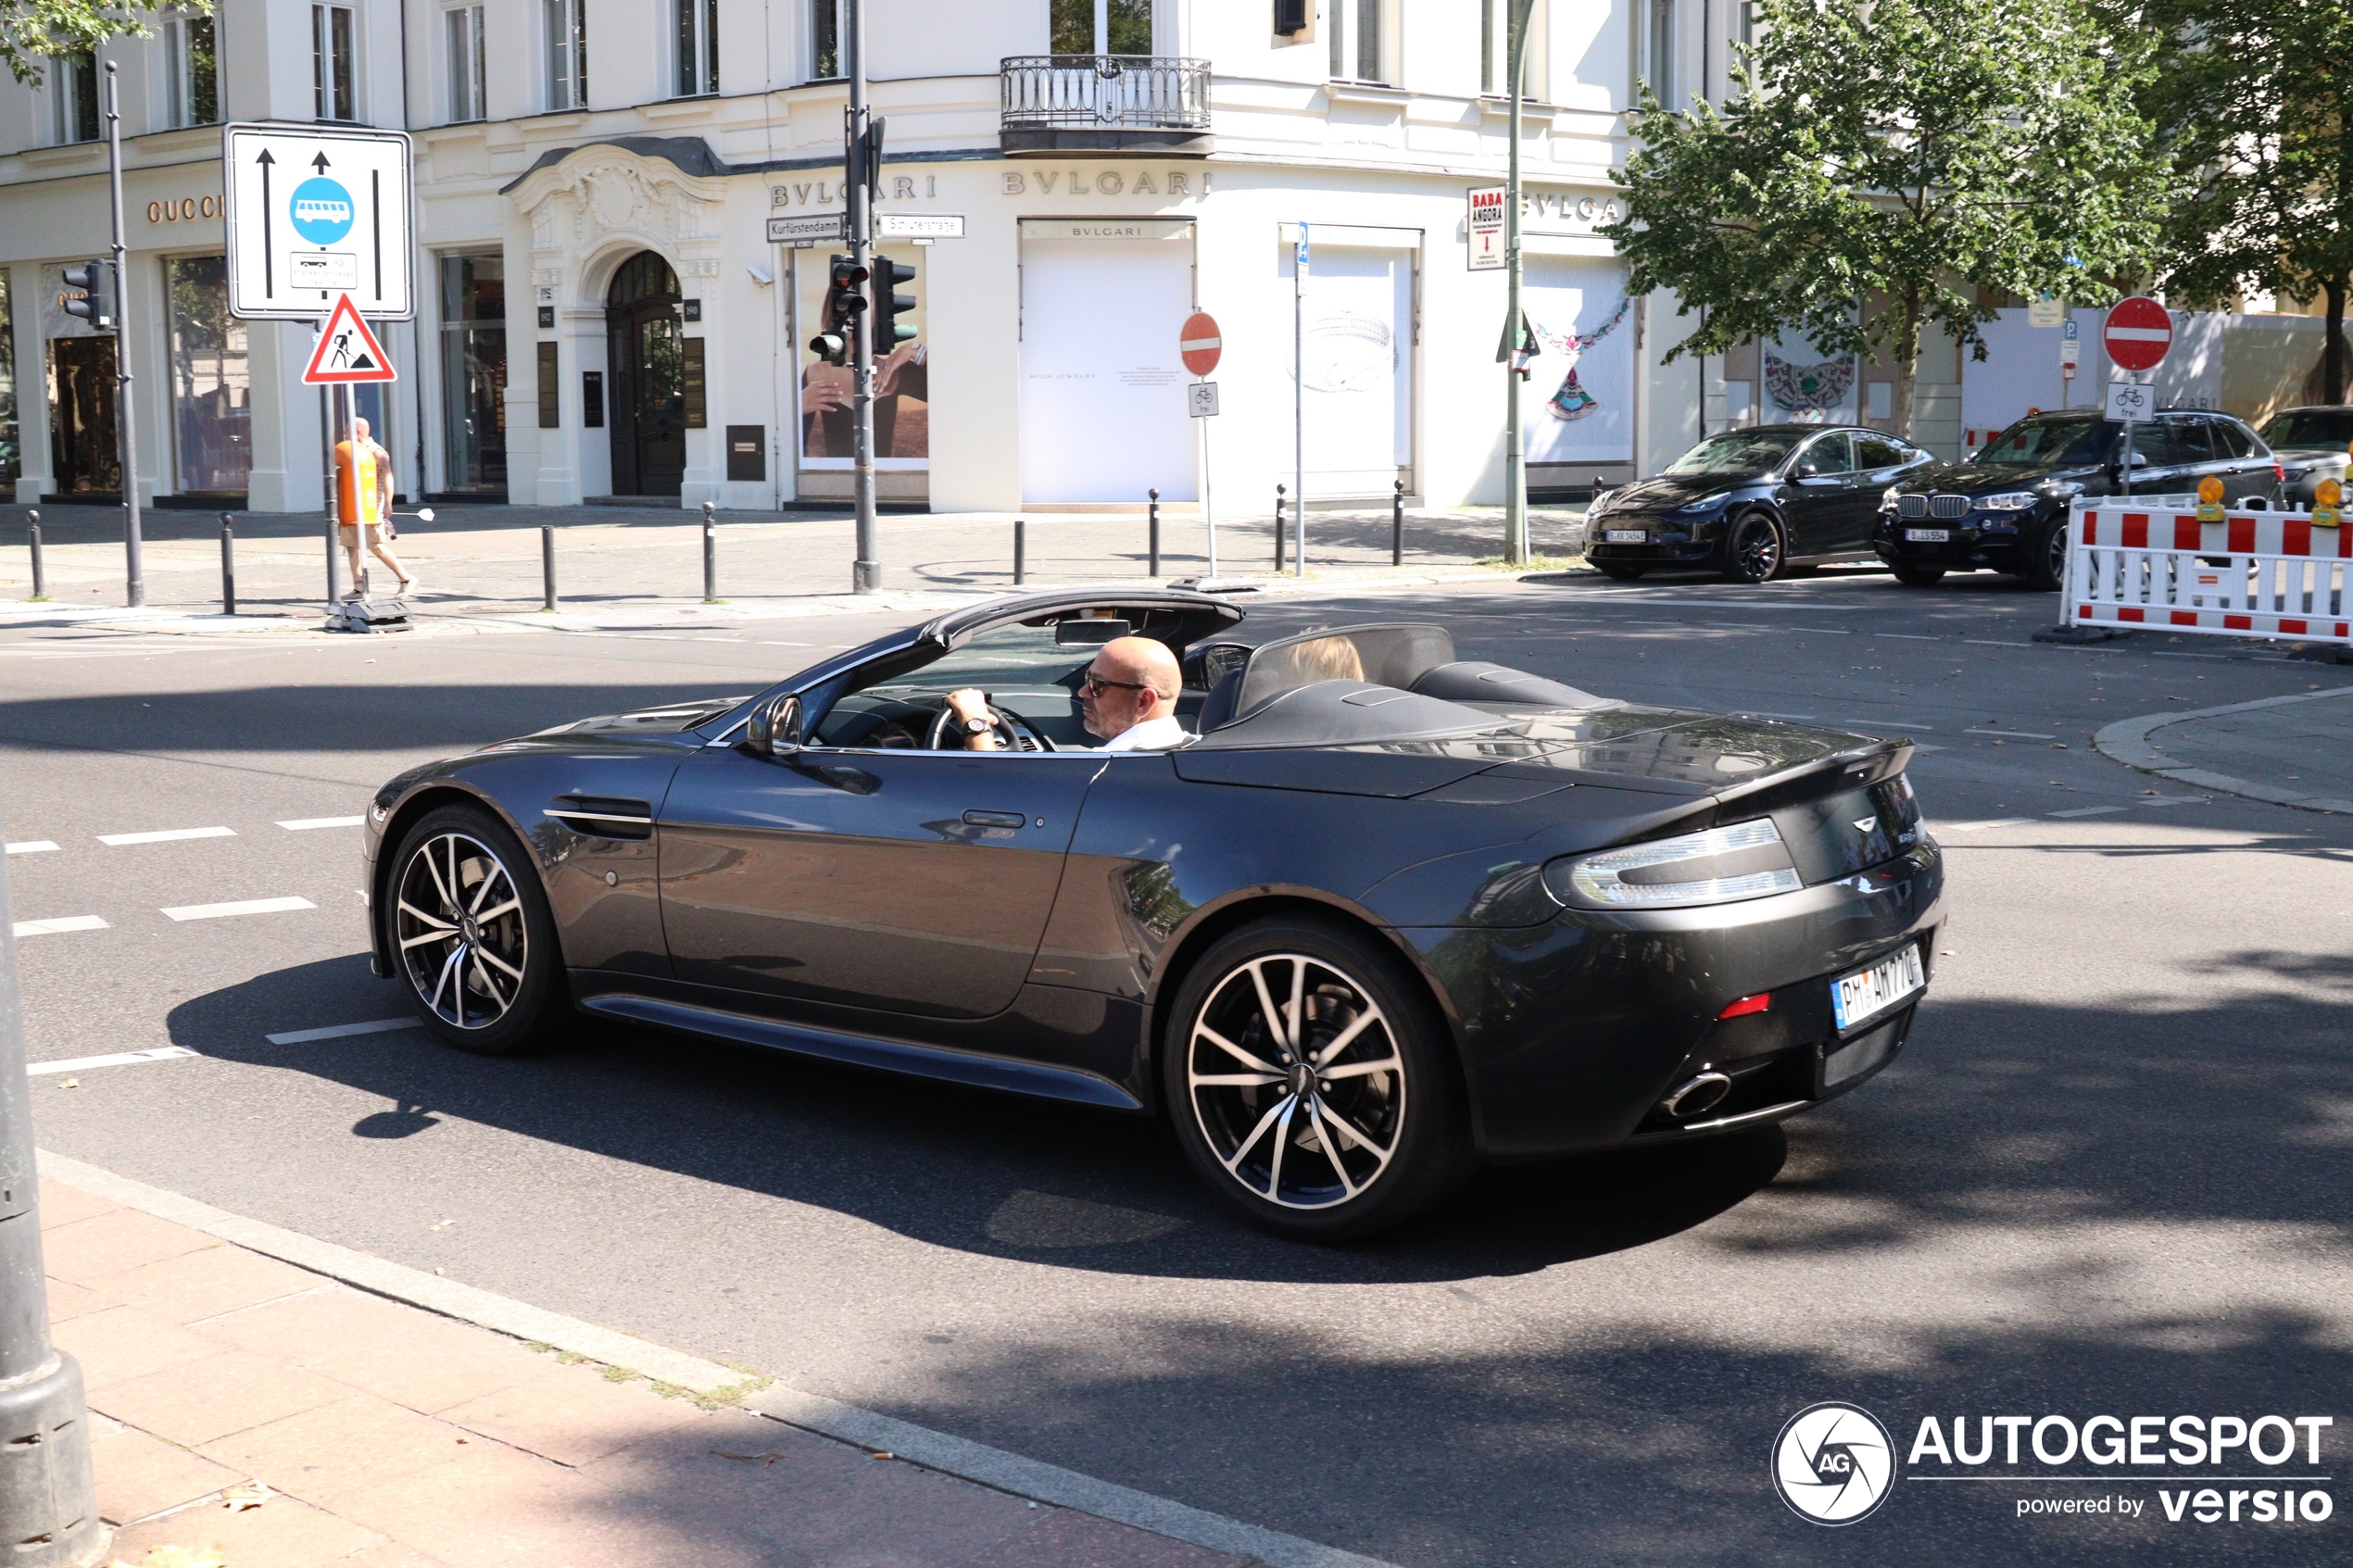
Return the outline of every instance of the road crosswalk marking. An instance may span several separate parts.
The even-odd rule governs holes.
[[[120,847],[174,841],[236,836],[233,829],[223,826],[181,829],[98,835],[100,842],[110,847]]]
[[[44,840],[8,842],[6,846],[6,854],[12,855],[58,851],[59,847],[56,842]]]
[[[386,1019],[267,1035],[264,1040],[274,1045],[290,1045],[340,1037],[404,1030],[422,1027],[422,1020],[412,1017]]]
[[[161,912],[173,921],[189,921],[316,909],[315,905],[306,898],[296,897],[285,897],[163,909]]]
[[[275,824],[287,831],[300,831],[357,826],[363,822],[363,817],[357,815],[337,817],[326,817],[281,821]]]
[[[38,935],[108,928],[108,922],[97,915],[79,915],[41,920],[17,921],[12,922],[13,935],[19,939]]]
[[[137,1051],[66,1060],[28,1063],[26,1071],[30,1075],[51,1074],[120,1065],[130,1065],[154,1061],[196,1058],[200,1054],[183,1047],[173,1046]]]

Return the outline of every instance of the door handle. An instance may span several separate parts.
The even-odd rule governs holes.
[[[1026,819],[1024,812],[981,809],[965,809],[962,815],[963,822],[972,826],[1018,829],[1025,825]]]

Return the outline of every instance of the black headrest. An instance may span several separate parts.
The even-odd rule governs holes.
[[[1220,679],[1203,702],[1197,720],[1197,734],[1206,734],[1232,720],[1245,671],[1238,667]]]

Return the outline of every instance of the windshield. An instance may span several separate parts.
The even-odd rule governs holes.
[[[2260,433],[2266,444],[2275,449],[2286,447],[2326,447],[2343,449],[2353,441],[2353,407],[2294,409],[2275,416],[2262,427]]]
[[[2101,460],[2111,444],[2117,427],[2102,419],[2080,418],[2030,418],[2010,426],[1985,446],[1975,460],[1982,464],[2036,465],[2068,462],[2092,463]]]
[[[1709,475],[1756,476],[1774,470],[1808,433],[1751,431],[1728,433],[1701,442],[1663,470],[1667,475]]]

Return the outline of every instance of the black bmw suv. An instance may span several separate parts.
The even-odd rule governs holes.
[[[1886,489],[1871,546],[1900,581],[1913,586],[1931,586],[1949,571],[1990,569],[2020,576],[2037,588],[2056,591],[2064,574],[2070,502],[2079,495],[2104,496],[2120,493],[2125,456],[2124,426],[2089,409],[2032,415],[2006,429],[1968,462],[1930,467]],[[2132,489],[2147,495],[2192,494],[2208,474],[2222,480],[2226,504],[2278,504],[2282,474],[2270,450],[2243,421],[2208,410],[2164,409],[2133,429]]]

